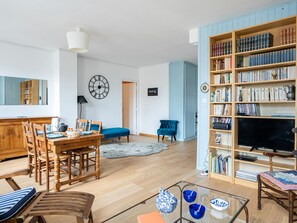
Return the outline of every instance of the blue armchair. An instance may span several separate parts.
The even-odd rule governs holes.
[[[162,140],[164,140],[164,136],[166,135],[171,136],[171,144],[173,140],[173,137],[176,142],[177,125],[178,121],[174,120],[160,120],[161,124],[159,129],[157,130],[158,140],[159,143],[159,136],[162,135],[163,135]]]

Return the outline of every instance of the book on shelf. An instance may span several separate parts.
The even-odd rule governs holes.
[[[223,42],[213,43],[211,46],[212,50],[212,54],[213,58],[215,56],[219,56],[224,55],[231,54],[232,50],[232,41],[227,41]]]
[[[215,90],[215,91],[211,93],[210,98],[211,102],[231,102],[232,100],[232,92],[231,87],[222,87],[224,88],[219,88]]]
[[[214,71],[219,70],[227,70],[232,68],[232,58],[230,57],[226,57],[228,58],[214,60],[213,63],[213,69]]]
[[[270,33],[261,33],[263,34],[259,34],[251,36],[240,38],[236,40],[236,46],[237,52],[243,52],[260,49],[271,47],[273,44],[273,35]]]
[[[236,110],[238,115],[251,116],[261,116],[260,110],[260,106],[257,104],[237,104],[237,110]]]
[[[287,96],[285,88],[285,86],[267,87],[261,87],[257,88],[241,86],[236,87],[236,98],[237,102],[242,102],[240,101],[247,102],[260,102],[279,101],[288,101]]]
[[[231,114],[231,105],[229,104],[222,104],[218,105],[214,105],[214,115],[223,115],[230,116]]]
[[[250,171],[244,170],[238,169],[240,170],[236,170],[236,177],[239,178],[247,180],[256,182],[257,181],[257,177],[258,173]]]
[[[222,154],[218,155],[215,151],[210,153],[211,161],[211,172],[214,173],[230,176],[231,176],[232,170],[232,162],[231,157],[230,155],[223,157],[223,155]]]
[[[296,27],[294,26],[290,26],[292,27],[287,27],[280,30],[280,45],[284,45],[294,43],[296,42]]]
[[[274,113],[270,116],[275,117],[290,117],[294,118],[295,116],[295,114],[291,113]]]
[[[239,72],[238,75],[238,83],[250,82],[267,81],[276,80],[291,79],[295,79],[296,77],[296,66],[287,66],[289,67],[285,67],[270,69],[260,70],[244,72]]]
[[[215,133],[215,143],[216,145],[220,145],[221,143],[222,135],[219,133]]]
[[[238,68],[242,67],[255,66],[270,64],[286,62],[295,61],[296,59],[296,48],[290,48],[292,49],[287,49],[270,52],[264,53],[255,54],[247,56],[238,56],[237,59],[237,66]]]

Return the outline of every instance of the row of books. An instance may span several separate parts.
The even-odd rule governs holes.
[[[216,70],[224,70],[231,69],[232,67],[232,58],[230,57],[226,57],[228,58],[214,60],[213,63],[213,68],[214,72]]]
[[[293,48],[292,49],[288,49],[270,52],[252,55],[246,56],[239,56],[237,62],[237,67],[241,67],[254,66],[269,64],[279,63],[291,61],[295,61],[296,59],[296,50],[297,49]]]
[[[261,116],[260,110],[260,106],[257,104],[237,104],[237,114],[239,115],[256,116]]]
[[[227,84],[231,82],[231,73],[226,73],[224,74],[218,74],[214,75],[214,84]]]
[[[256,71],[242,72],[238,73],[238,81],[239,83],[246,82],[250,82],[265,81],[274,80],[291,79],[295,79],[296,77],[296,66],[290,66],[288,67],[284,67],[272,69],[260,70]]]
[[[212,44],[212,57],[217,56],[225,55],[230,54],[231,54],[232,50],[232,41],[228,41],[224,42],[220,42]]]
[[[232,160],[230,155],[223,157],[223,155],[222,154],[218,155],[215,150],[214,152],[210,152],[211,162],[211,171],[212,173],[216,173],[224,175],[231,176],[232,174]]]
[[[214,105],[214,115],[225,115],[230,116],[231,114],[231,104],[221,104],[219,105]]]
[[[213,102],[232,102],[232,91],[231,87],[222,87],[224,88],[216,89],[214,93],[213,91],[210,95],[210,101]]]
[[[263,34],[259,34],[252,36],[246,37],[237,39],[236,42],[237,52],[243,52],[260,49],[265,48],[267,48],[273,46],[273,35],[270,33],[261,33]]]
[[[249,88],[241,86],[237,88],[237,102],[242,102],[240,101],[246,102],[250,102],[279,101],[285,101],[289,100],[287,98],[285,86],[272,87],[262,88]]]
[[[281,29],[280,34],[280,45],[282,45],[294,43],[296,42],[296,30],[295,26],[291,26],[293,27],[288,27]]]
[[[253,172],[245,170],[238,169],[240,170],[236,170],[236,177],[239,178],[251,181],[257,182],[257,177],[258,173]]]
[[[219,123],[224,123],[231,124],[232,123],[232,119],[230,118],[215,117],[213,118],[212,119],[212,123],[216,123],[214,122]]]

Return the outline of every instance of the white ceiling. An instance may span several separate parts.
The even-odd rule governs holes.
[[[197,48],[189,44],[188,37],[188,31],[193,28],[232,18],[237,16],[281,3],[288,2],[288,0],[171,0],[22,0],[0,0],[0,40],[43,48],[52,49],[58,48],[67,49],[65,33],[79,27],[84,28],[90,35],[89,51],[84,56],[114,63],[138,67],[180,60],[184,60],[197,63]]]

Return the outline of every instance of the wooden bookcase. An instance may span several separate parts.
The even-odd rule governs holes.
[[[248,119],[250,120],[259,118],[274,119],[285,119],[294,120],[296,125],[296,105],[295,100],[288,100],[283,90],[285,85],[296,85],[296,16],[275,21],[210,37],[209,40],[209,83],[210,87],[209,94],[209,134],[208,159],[209,177],[223,180],[234,183],[255,187],[256,183],[252,180],[248,180],[237,177],[237,171],[240,170],[256,173],[269,170],[269,162],[261,150],[256,150],[250,151],[250,147],[238,145],[238,132],[239,134],[238,123],[239,119]],[[274,165],[274,169],[296,169],[296,159],[280,159],[275,160]],[[252,162],[235,158],[239,155],[257,156],[258,160]],[[224,126],[222,130],[217,126],[213,126],[213,122],[222,122]],[[293,114],[290,116],[284,116],[280,117],[279,113]],[[249,111],[248,115],[241,112],[242,110]],[[295,150],[296,148],[296,135],[295,137]],[[277,112],[278,117],[275,116]]]
[[[29,105],[38,105],[39,103],[39,81],[37,80],[30,80],[28,81],[24,81],[20,83],[20,104]]]

